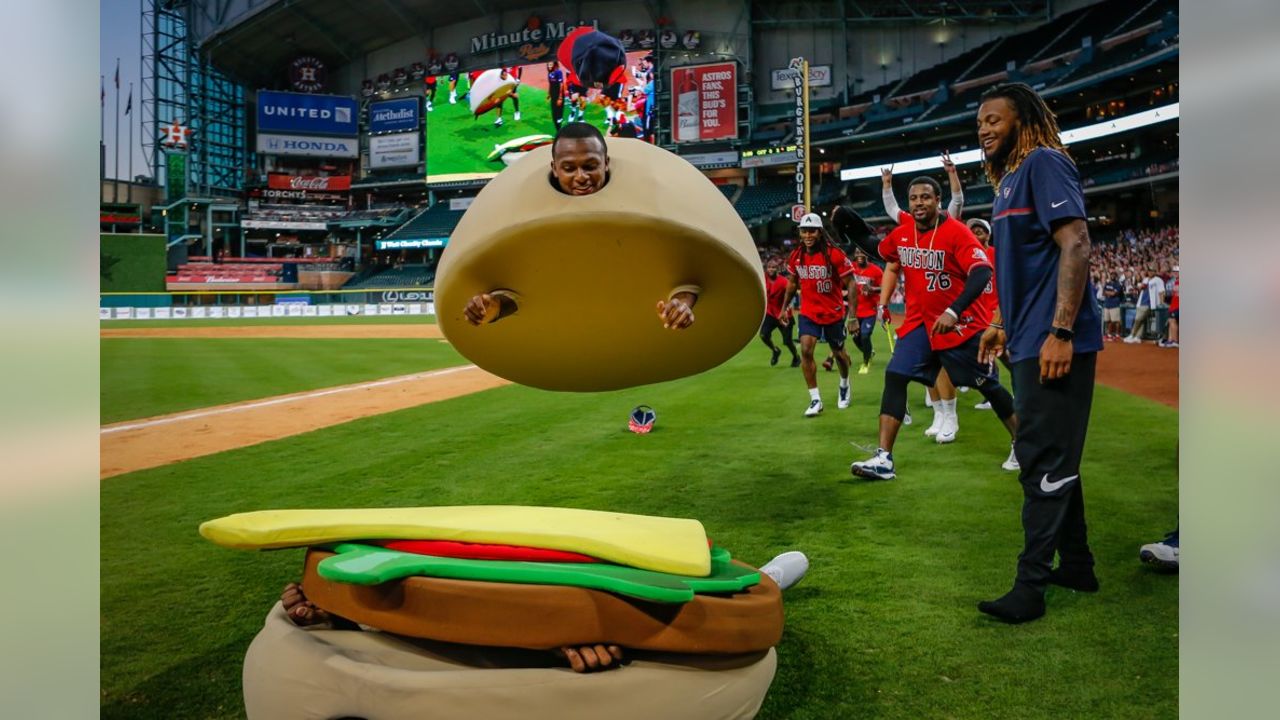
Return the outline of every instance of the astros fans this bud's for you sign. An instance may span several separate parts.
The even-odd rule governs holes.
[[[672,118],[673,140],[678,143],[696,142],[736,138],[738,134],[736,79],[736,63],[718,63],[716,64],[680,67],[672,69]]]

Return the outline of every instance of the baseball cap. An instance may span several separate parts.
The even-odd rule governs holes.
[[[652,429],[656,420],[656,414],[650,406],[642,405],[634,408],[629,416],[628,428],[631,432],[639,434],[648,434]]]
[[[1178,265],[1174,265],[1172,269],[1173,272],[1180,272],[1179,267]]]
[[[985,220],[981,218],[973,218],[966,222],[971,231],[975,225],[979,225],[983,227],[985,231],[989,234],[991,233],[991,228],[989,223]]]
[[[590,26],[583,26],[575,29],[567,35],[557,50],[557,57],[561,65],[569,70],[576,79],[576,84],[587,87],[599,84],[607,87],[625,82],[627,61],[625,50],[619,40]]]
[[[799,228],[817,228],[821,229],[823,226],[823,222],[820,216],[815,213],[810,213],[803,216],[799,223]]]

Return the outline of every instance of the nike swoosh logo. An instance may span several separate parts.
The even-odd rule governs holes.
[[[1040,485],[1040,489],[1046,493],[1051,493],[1056,491],[1063,486],[1078,478],[1078,474],[1070,476],[1054,482],[1049,482],[1047,472],[1042,478]]]
[[[1056,208],[1068,202],[1064,200],[1056,203],[1051,203],[1051,208]]]

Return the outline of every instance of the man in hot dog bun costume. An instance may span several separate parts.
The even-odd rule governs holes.
[[[279,510],[242,513],[203,523],[200,534],[219,545],[248,549],[308,547],[302,586],[290,585],[247,652],[243,679],[248,718],[483,718],[594,717],[605,710],[614,718],[753,718],[773,677],[782,629],[781,588],[796,583],[809,566],[802,553],[783,553],[757,572],[709,542],[698,521],[575,509],[510,506],[467,506],[357,510]],[[619,666],[625,650],[628,665],[618,671],[583,675],[585,671]],[[484,557],[539,559],[487,561]]]

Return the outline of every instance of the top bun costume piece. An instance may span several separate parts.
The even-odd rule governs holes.
[[[550,176],[552,147],[537,148],[498,175],[479,193],[457,227],[440,261],[435,288],[436,317],[447,340],[465,357],[487,371],[523,385],[558,391],[607,391],[681,378],[711,369],[733,356],[755,336],[764,312],[763,270],[750,234],[727,199],[706,177],[681,157],[636,139],[608,139],[610,178],[598,193],[577,197],[562,193]],[[517,296],[518,312],[499,321],[477,327],[468,324],[462,311],[472,296],[502,289]],[[699,289],[695,325],[680,331],[666,330],[654,312],[654,304],[691,285]]]

